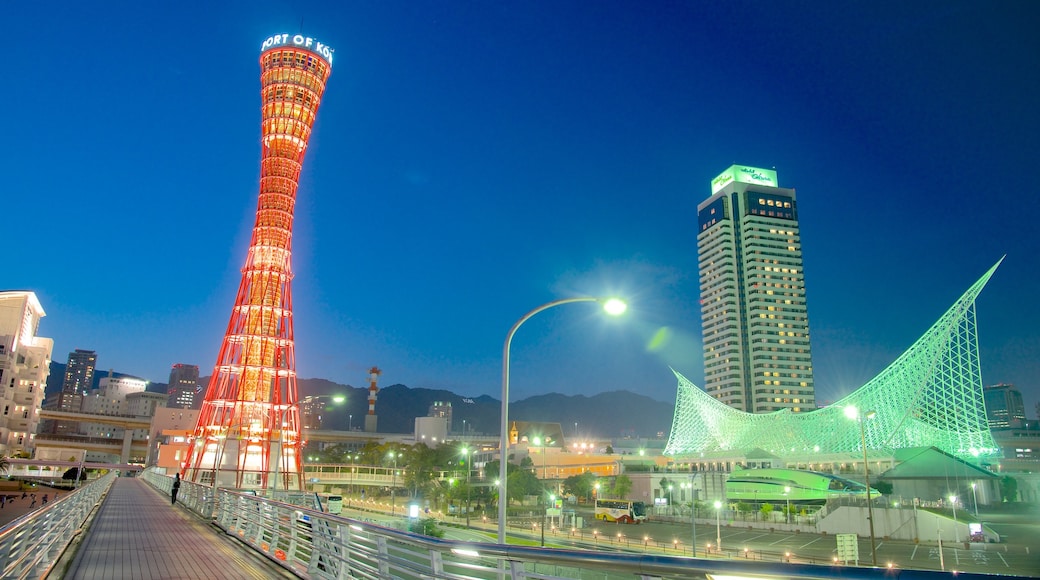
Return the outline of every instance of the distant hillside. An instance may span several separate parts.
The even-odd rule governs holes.
[[[674,411],[674,403],[662,402],[628,391],[612,391],[591,396],[550,393],[510,403],[511,419],[525,421],[559,422],[565,434],[572,435],[577,421],[579,434],[606,437],[630,436],[639,437],[654,437],[659,433],[668,434]],[[464,397],[445,390],[414,388],[396,384],[380,389],[377,396],[378,433],[411,433],[414,429],[414,418],[427,415],[429,407],[435,402],[450,402],[453,409],[453,432],[462,433],[464,419],[467,431],[475,434],[498,435],[500,422],[500,401],[490,396]],[[325,428],[337,430],[363,427],[368,407],[367,388],[340,384],[324,379],[297,379],[299,397],[336,394],[346,396],[346,402],[341,405],[329,404],[324,417]],[[66,364],[51,362],[46,394],[60,391]],[[150,392],[166,392],[168,384],[153,382],[147,387]],[[109,375],[106,371],[95,373],[95,389],[100,378]],[[210,377],[200,377],[200,384],[205,388]],[[116,377],[132,375],[115,372]]]
[[[573,424],[577,421],[579,433],[610,437],[626,435],[652,437],[670,431],[675,404],[657,401],[645,396],[625,391],[614,391],[588,397],[583,395],[571,396],[552,393],[510,403],[510,415],[513,420],[559,422],[567,434],[573,433]],[[406,433],[414,431],[414,418],[427,415],[428,409],[435,401],[450,402],[453,408],[453,430],[461,433],[465,419],[467,432],[498,435],[500,422],[500,400],[485,395],[473,398],[459,396],[449,391],[418,388],[414,389],[399,384],[380,389],[377,398],[378,432]],[[299,379],[298,384],[300,396],[328,394],[347,394],[347,403],[327,408],[325,424],[334,429],[346,429],[349,423],[355,428],[363,426],[367,407],[367,389],[341,385],[318,379]]]

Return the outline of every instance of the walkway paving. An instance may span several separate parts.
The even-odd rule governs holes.
[[[118,478],[100,507],[63,578],[88,580],[157,579],[187,580],[292,578],[290,573],[237,545],[237,541],[179,506],[172,506],[168,498],[137,478]]]

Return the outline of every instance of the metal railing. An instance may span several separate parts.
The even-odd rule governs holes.
[[[37,579],[45,577],[74,538],[89,515],[100,503],[117,476],[117,472],[111,472],[73,492],[62,494],[62,498],[9,523],[0,530],[0,563],[4,563],[1,578]]]
[[[822,579],[826,578],[871,579],[893,578],[916,579],[949,578],[947,573],[928,571],[820,566],[746,560],[712,560],[673,556],[589,550],[557,549],[444,540],[326,513],[280,501],[224,489],[213,491],[211,487],[183,482],[177,499],[191,510],[213,520],[216,526],[301,578],[330,579],[356,578],[379,579],[436,579],[469,580],[496,578],[513,580],[602,579],[707,579],[715,577]],[[164,492],[169,492],[171,477],[148,471],[141,477]],[[961,573],[959,579],[986,578],[991,576]]]

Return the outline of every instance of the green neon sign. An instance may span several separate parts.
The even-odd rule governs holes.
[[[721,174],[712,180],[712,194],[715,194],[731,182],[737,182],[762,185],[766,185],[772,187],[779,187],[777,177],[776,171],[745,166],[733,165],[726,170]]]

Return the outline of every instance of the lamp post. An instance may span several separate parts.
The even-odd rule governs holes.
[[[466,470],[466,489],[467,493],[466,512],[466,525],[468,529],[470,526],[470,471],[471,467],[469,461],[469,454],[470,450],[466,447],[463,447],[462,452],[463,453]]]
[[[352,431],[352,414],[348,414],[348,431]]]
[[[354,486],[355,475],[357,468],[357,463],[358,457],[356,454],[353,458],[353,464],[351,468],[351,475],[350,494],[348,494],[348,508],[350,505],[351,497],[355,492],[355,484]]]
[[[954,523],[954,542],[957,542],[959,537],[957,531],[957,525],[956,508],[957,496],[951,494],[948,499],[951,503],[952,509],[952,515]]]
[[[694,476],[691,472],[691,480],[689,486],[691,493],[691,548],[692,556],[696,558],[696,548],[697,544],[696,533],[696,493],[694,490]]]
[[[716,519],[717,529],[716,544],[717,550],[721,555],[721,545],[720,522],[720,514],[722,505],[721,501],[716,500],[714,503],[714,506],[716,510]]]
[[[673,490],[673,485],[669,484],[667,488],[668,490],[668,502],[669,512],[670,516],[673,512],[672,510],[673,500],[672,492]]]
[[[627,305],[622,301],[614,298],[606,299],[591,297],[579,297],[555,300],[538,307],[524,315],[510,328],[505,340],[503,350],[503,362],[501,408],[500,413],[500,478],[501,486],[499,490],[498,523],[497,538],[498,544],[505,544],[506,540],[507,465],[509,440],[508,423],[509,381],[509,357],[512,338],[521,325],[533,316],[547,309],[564,304],[579,302],[601,302],[605,311],[612,315],[620,315],[627,309]]]
[[[978,517],[978,508],[976,490],[976,484],[974,481],[971,485],[973,498],[974,514],[977,519]]]
[[[541,494],[543,502],[543,515],[541,529],[541,546],[544,547],[544,530],[546,522],[546,516],[547,506],[544,505],[544,499],[546,490],[543,489]],[[545,449],[542,445],[542,441],[540,437],[534,437],[532,441],[533,445],[541,447],[543,479],[545,478]]]
[[[391,500],[392,507],[391,512],[392,518],[395,514],[396,502],[395,503],[396,482],[397,460],[399,454],[392,451],[388,454],[394,463],[392,475]]]
[[[864,463],[866,493],[867,497],[868,517],[871,546],[872,565],[877,567],[875,530],[874,526],[872,505],[870,493],[869,466],[865,434],[865,420],[873,419],[876,415],[876,411],[870,411],[861,415],[855,406],[847,406],[844,411],[845,415],[850,419],[857,420],[859,424]]]
[[[785,486],[784,490],[784,494],[786,499],[786,515],[785,519],[787,524],[790,524],[790,493],[791,489],[789,486]]]

